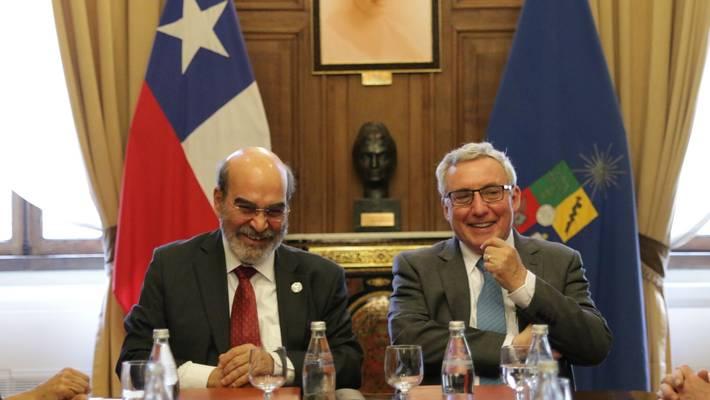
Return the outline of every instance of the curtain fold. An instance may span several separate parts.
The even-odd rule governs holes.
[[[128,136],[131,116],[144,76],[150,50],[164,0],[52,0],[65,75],[76,128],[93,195],[105,233],[104,241],[107,272],[110,276],[113,263],[113,249],[118,213],[125,147]],[[113,372],[124,334],[122,323],[123,314],[114,297],[109,282],[96,343],[92,377],[92,395],[103,397],[121,397],[120,383]]]
[[[697,95],[704,64],[710,20],[710,3],[705,0],[625,0],[621,1],[589,0],[591,5],[625,122],[634,174],[643,271],[649,355],[652,389],[657,388],[663,375],[670,370],[670,345],[667,313],[663,290],[663,278],[669,250],[669,240],[673,206],[679,175],[689,139]]]

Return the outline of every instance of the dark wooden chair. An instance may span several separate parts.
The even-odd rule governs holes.
[[[393,389],[387,384],[384,375],[384,357],[385,349],[390,342],[387,325],[387,316],[390,291],[381,290],[367,293],[358,298],[350,304],[349,309],[352,318],[353,330],[364,352],[364,358],[362,368],[362,385],[360,390],[366,397],[374,395],[389,394],[393,393]]]

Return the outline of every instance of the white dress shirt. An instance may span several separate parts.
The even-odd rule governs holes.
[[[535,288],[536,277],[532,272],[527,271],[525,282],[521,287],[511,293],[501,287],[504,303],[506,326],[506,337],[502,345],[507,345],[511,344],[513,339],[519,332],[517,317],[515,311],[516,305],[524,309],[528,307],[534,294]],[[470,291],[470,302],[471,306],[469,326],[477,328],[477,301],[483,285],[484,279],[483,273],[476,266],[476,265],[481,256],[467,247],[463,242],[459,241],[468,278]],[[508,245],[514,246],[514,239],[512,233],[505,240]]]
[[[250,279],[257,301],[257,309],[261,346],[268,351],[273,351],[278,347],[282,346],[274,267],[275,253],[271,252],[263,262],[252,266],[258,271]],[[187,361],[178,368],[179,381],[181,388],[203,388],[207,386],[209,376],[216,367]],[[226,269],[225,273],[227,279],[230,317],[235,294],[240,281],[233,271],[242,264],[231,250],[223,234],[222,239],[225,252]],[[290,359],[287,359],[287,383],[292,383],[295,377],[294,367]],[[281,365],[278,357],[272,353],[275,365]]]

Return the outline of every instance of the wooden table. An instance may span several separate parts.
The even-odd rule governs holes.
[[[244,387],[242,388],[223,388],[201,389],[181,389],[179,395],[179,400],[231,400],[235,399],[256,400],[263,400],[263,392],[257,388],[251,387]],[[274,391],[272,395],[272,400],[300,400],[300,388],[296,387],[283,387]]]
[[[178,400],[231,400],[235,399],[256,400],[263,400],[263,392],[253,387],[232,389],[227,388],[211,389],[182,389]],[[633,391],[582,391],[573,393],[574,400],[656,400],[655,394],[649,392]],[[473,400],[515,400],[514,391],[506,386],[502,385],[486,385],[484,386],[475,386]],[[428,400],[432,399],[453,400],[463,400],[468,398],[464,395],[451,396],[447,398],[443,397],[440,386],[436,385],[418,386],[410,392],[409,400]],[[295,387],[284,387],[274,391],[272,400],[300,400],[300,389]],[[379,395],[377,396],[367,396],[367,400],[392,400],[392,395]]]

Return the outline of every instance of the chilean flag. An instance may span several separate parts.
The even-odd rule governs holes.
[[[125,313],[137,302],[145,273],[155,247],[173,241],[187,238],[219,226],[211,204],[218,163],[237,148],[248,146],[270,147],[269,129],[260,95],[247,55],[233,0],[168,0],[158,27],[147,71],[131,126],[125,159],[116,247],[116,259],[113,274],[113,291]]]

